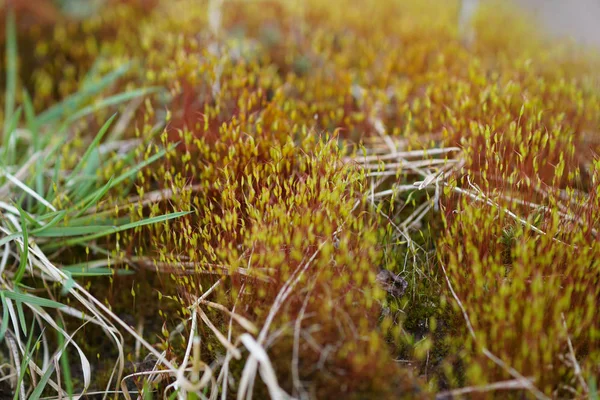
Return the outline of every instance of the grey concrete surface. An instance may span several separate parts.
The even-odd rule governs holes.
[[[514,0],[514,3],[533,14],[551,35],[556,35],[570,37],[583,44],[590,45],[600,48],[600,0]]]

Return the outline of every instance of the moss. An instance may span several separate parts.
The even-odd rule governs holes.
[[[273,341],[268,349],[282,386],[290,392],[298,391],[295,373],[314,397],[393,397],[401,394],[427,397],[414,375],[422,375],[435,390],[478,385],[514,378],[482,352],[484,347],[521,374],[534,377],[536,387],[548,395],[560,395],[564,384],[581,394],[583,389],[566,358],[569,338],[586,377],[597,373],[599,327],[593,313],[598,297],[599,175],[597,129],[600,122],[597,55],[564,43],[549,44],[526,19],[495,3],[484,5],[473,22],[474,40],[466,44],[456,25],[459,1],[307,1],[300,3],[265,1],[225,5],[217,11],[213,2],[181,1],[115,1],[87,18],[23,28],[22,85],[29,88],[39,109],[77,90],[92,66],[92,76],[130,61],[134,65],[117,87],[160,85],[168,90],[137,106],[124,137],[142,139],[136,155],[141,161],[174,144],[162,163],[143,170],[128,185],[135,185],[138,196],[124,207],[120,190],[111,191],[108,206],[122,205],[114,215],[140,219],[175,210],[192,211],[186,217],[111,238],[114,257],[140,257],[147,272],[109,286],[96,281],[98,295],[117,293],[109,302],[115,308],[152,320],[151,334],[189,318],[189,306],[218,281],[213,300],[261,326]],[[371,206],[367,197],[372,176],[345,158],[372,144],[385,131],[407,150],[456,145],[462,165],[443,182],[438,205],[409,230],[411,245],[392,228],[434,197],[427,191],[417,191]],[[387,298],[374,279],[381,267],[402,275],[410,287],[402,299]],[[202,355],[213,363],[224,353],[221,341],[202,325]],[[292,369],[295,321],[306,315],[304,332],[315,332],[300,340],[300,372]],[[381,190],[416,181],[414,170],[400,166],[398,175],[378,183]],[[229,330],[229,319],[217,310],[206,308],[208,317],[222,333]],[[83,123],[75,138],[93,130],[106,115],[98,114]],[[294,286],[271,320],[268,313],[292,281]],[[474,335],[469,332],[448,281],[470,319]],[[407,358],[416,366],[413,372],[394,363],[393,357]],[[175,299],[167,305],[155,302],[154,289]],[[175,358],[185,353],[184,342],[167,346]],[[230,372],[239,379],[244,363],[234,362]],[[107,175],[122,167],[116,163],[101,171]],[[256,397],[266,396],[266,387],[257,384]],[[155,201],[144,201],[149,193],[158,194]],[[380,319],[381,306],[391,314]]]

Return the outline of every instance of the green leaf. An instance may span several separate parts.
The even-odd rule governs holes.
[[[50,209],[56,211],[53,205],[45,199],[40,194],[36,192],[11,174],[5,171],[4,172],[4,176],[9,180],[16,186],[20,188],[21,190],[35,199],[41,204]]]
[[[52,308],[60,308],[64,306],[64,305],[58,302],[28,294],[22,293],[13,292],[13,291],[4,290],[0,292],[3,293],[6,297],[16,301],[18,301],[32,305],[37,306]]]
[[[593,375],[589,379],[589,384],[588,382],[589,390],[589,399],[592,400],[599,400],[600,398],[598,391],[596,379]]]
[[[86,212],[89,208],[98,204],[98,203],[104,196],[112,186],[113,178],[112,176],[105,185],[86,197],[91,197],[87,203],[84,203],[78,206],[83,207],[79,211],[75,216],[75,218],[79,217]]]
[[[63,219],[67,213],[65,210],[60,210],[58,211],[50,214],[55,214],[52,220],[50,221],[46,224],[39,228],[35,229],[30,232],[32,236],[43,236],[42,233],[48,229],[49,229],[55,225]]]
[[[88,147],[78,163],[73,170],[71,174],[72,177],[76,176],[79,172],[86,164],[90,156],[94,150],[96,150],[100,142],[117,115],[116,112],[107,120],[101,128],[96,136]]]
[[[60,168],[63,158],[61,155],[58,155],[55,162],[53,176],[52,180],[48,186],[48,191],[45,198],[51,202],[55,199],[57,194],[56,190],[55,185],[57,186],[59,181]]]
[[[17,313],[20,325],[23,332],[26,337],[27,335],[27,330],[26,321],[23,309],[23,306],[21,302],[17,301],[15,303],[17,309]]]
[[[60,358],[61,367],[66,388],[67,396],[69,399],[73,398],[73,385],[68,355],[69,352],[63,351]],[[58,334],[58,341],[60,349],[65,349],[67,344],[61,331],[59,329]],[[59,319],[57,319],[57,323],[60,329],[63,329],[62,321]]]
[[[63,282],[63,287],[62,285],[61,293],[63,296],[67,295],[70,291],[75,285],[75,282],[70,272],[66,271],[65,272],[66,276],[67,274],[67,280]]]
[[[8,328],[9,315],[8,314],[8,306],[7,306],[5,297],[4,292],[0,291],[0,299],[2,306],[2,321],[0,327],[0,342],[2,341]]]
[[[27,90],[23,90],[23,102],[27,124],[27,126],[32,135],[32,140],[35,150],[39,150],[43,147],[41,142],[38,137],[39,136],[38,127],[39,126],[36,120],[35,111],[31,98]]]
[[[138,173],[141,170],[155,161],[161,158],[169,151],[170,151],[176,147],[178,143],[176,143],[168,147],[168,149],[163,149],[158,152],[154,155],[150,157],[146,160],[140,163],[133,168],[117,178],[113,183],[113,187],[132,177]]]
[[[44,124],[56,121],[66,114],[75,112],[79,105],[89,98],[97,94],[114,82],[120,77],[126,73],[129,68],[129,65],[124,65],[95,82],[84,86],[80,91],[68,97],[61,102],[42,113],[38,116],[37,121],[40,124]],[[68,120],[73,121],[72,117]]]
[[[87,226],[61,226],[44,229],[36,233],[36,237],[71,237],[76,236],[87,235],[95,233],[102,231],[106,231],[117,228],[116,227],[107,225],[91,225]]]
[[[152,389],[149,382],[145,380],[142,391],[143,395],[143,400],[153,400],[153,399]]]
[[[94,83],[94,79],[98,72],[101,68],[103,59],[99,57],[94,60],[94,61],[93,65],[91,67],[86,73],[84,77],[81,81],[79,90],[81,90],[85,89]]]
[[[4,123],[4,137],[3,144],[6,146],[8,142],[8,136],[10,132],[9,128],[11,119],[12,119],[15,105],[17,77],[17,39],[15,21],[15,14],[13,8],[9,6],[6,15],[6,51],[5,55],[6,59],[6,88],[4,102],[5,102]]]
[[[23,212],[23,215],[28,222],[38,227],[42,226],[32,215],[27,212]]]
[[[49,363],[45,372],[39,380],[36,385],[34,391],[30,394],[29,400],[39,400],[40,397],[55,369],[54,363]]]
[[[25,377],[25,373],[26,373],[28,369],[27,367],[36,349],[36,345],[32,345],[33,339],[33,335],[29,335],[25,350],[26,353],[21,362],[21,372],[18,378],[16,387],[20,387]],[[18,399],[20,391],[15,389],[15,391],[13,399],[16,400]],[[38,337],[35,343],[39,343],[43,334],[43,330]],[[33,318],[30,331],[32,331],[35,323],[35,319]]]
[[[188,214],[191,212],[176,212],[174,213],[166,214],[118,226],[109,229],[79,238],[75,238],[60,242],[51,243],[44,248],[51,249],[55,249],[64,246],[68,246],[87,242],[91,240],[106,236],[108,235],[142,226],[154,224],[183,216]]]
[[[72,276],[77,277],[105,276],[122,275],[129,275],[134,274],[134,271],[128,270],[118,269],[114,269],[106,267],[89,268],[84,266],[70,266],[61,268],[61,270],[69,272]]]
[[[22,279],[26,271],[28,255],[29,255],[28,236],[27,227],[27,223],[26,219],[24,215],[25,213],[18,204],[17,206],[20,213],[20,220],[23,238],[23,247],[20,251],[20,263],[18,268],[13,279],[14,284],[17,285]]]
[[[130,217],[125,217],[115,218],[114,215],[115,212],[113,208],[108,210],[100,211],[96,213],[92,213],[76,218],[68,220],[71,226],[80,226],[86,224],[96,224],[110,226],[119,226],[126,223],[130,223]]]
[[[17,232],[3,237],[0,240],[0,246],[2,246],[6,244],[7,243],[22,237],[22,233],[21,232]]]
[[[190,214],[192,211],[187,211],[185,212],[176,212],[162,215],[154,217],[148,218],[144,220],[134,222],[119,226],[118,229],[120,231],[128,230],[147,225],[151,225],[157,223],[162,222]]]
[[[163,149],[154,155],[150,157],[146,160],[138,164],[134,167],[121,175],[117,178],[113,180],[111,184],[107,189],[108,190],[120,184],[126,180],[134,176],[141,170],[147,166],[151,164],[165,155],[169,151],[173,149],[178,143],[175,143],[167,149]],[[80,204],[85,204],[89,202],[94,196],[89,194],[87,197],[80,201]]]
[[[23,92],[23,101],[28,130],[31,132],[33,145],[36,152],[40,151],[44,146],[43,141],[39,134],[39,126],[36,120],[34,106],[28,93],[25,89]],[[34,171],[33,180],[36,192],[43,193],[44,189],[43,180],[44,169],[42,165],[42,160],[38,158]]]
[[[77,177],[80,182],[79,184],[75,185],[72,194],[73,202],[88,195],[97,185],[99,178],[97,171],[103,169],[103,164],[101,161],[99,152],[93,152],[85,167],[83,172]]]
[[[99,110],[110,106],[119,104],[135,98],[158,92],[161,89],[157,87],[151,87],[149,88],[145,88],[135,89],[128,92],[122,93],[105,98],[92,105],[87,106],[83,108],[69,117],[69,121],[75,121]]]
[[[16,152],[15,150],[16,140],[13,140],[13,136],[16,131],[17,126],[19,121],[21,117],[22,110],[20,107],[10,116],[12,117],[6,119],[3,144],[4,146],[4,159],[2,160],[4,165],[13,165],[15,162],[15,158]]]

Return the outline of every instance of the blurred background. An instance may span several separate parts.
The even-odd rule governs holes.
[[[520,0],[514,2],[519,6],[536,17],[551,34],[571,37],[580,43],[600,47],[600,0]]]
[[[582,44],[600,47],[600,0],[506,0],[507,3],[512,2],[514,6],[520,8],[537,20],[551,35],[569,37]],[[51,22],[60,14],[66,14],[75,18],[88,16],[106,3],[114,2],[118,4],[119,0],[0,0],[0,15],[7,4],[14,4],[21,12],[22,18],[38,22],[42,21]],[[463,17],[465,21],[477,9],[478,5],[488,0],[462,0],[463,8]],[[150,6],[157,2],[153,0],[139,0],[139,3],[145,6]]]

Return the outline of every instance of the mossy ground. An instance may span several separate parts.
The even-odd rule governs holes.
[[[61,14],[57,2],[41,1],[38,14],[12,0],[2,10],[17,5],[20,86],[31,94],[34,109],[41,111],[105,73],[128,63],[132,66],[110,90],[114,93],[140,87],[157,87],[156,92],[121,106],[119,112],[130,117],[121,132],[141,162],[168,148],[165,156],[110,192],[96,210],[116,219],[126,216],[135,221],[174,211],[192,211],[186,216],[114,235],[81,251],[56,253],[54,259],[60,266],[84,261],[106,249],[135,274],[87,280],[87,288],[130,325],[143,328],[143,337],[180,365],[191,333],[190,317],[197,318],[202,361],[218,370],[233,346],[245,351],[236,339],[249,332],[267,351],[281,389],[296,397],[334,398],[426,398],[438,392],[470,388],[473,397],[592,397],[594,377],[600,375],[599,321],[595,314],[599,298],[600,160],[600,96],[598,55],[567,42],[548,42],[529,21],[499,2],[487,2],[473,18],[471,36],[459,25],[460,1],[376,1],[160,1],[108,0],[78,17]],[[77,125],[63,151],[65,168],[73,164],[114,109],[94,112]],[[84,350],[104,358],[94,366],[95,388],[102,389],[110,374],[111,345],[102,333],[84,327]],[[409,284],[400,298],[386,294],[376,282],[379,269],[391,270]],[[230,397],[242,391],[248,352],[229,363]],[[265,385],[256,372],[255,399],[274,395],[272,386]],[[144,358],[131,339],[124,350],[139,368]],[[125,166],[115,162],[96,171],[107,178]],[[231,320],[229,311],[251,322],[256,331]],[[193,305],[210,287],[215,290],[205,303]],[[156,387],[165,390],[168,378]]]

